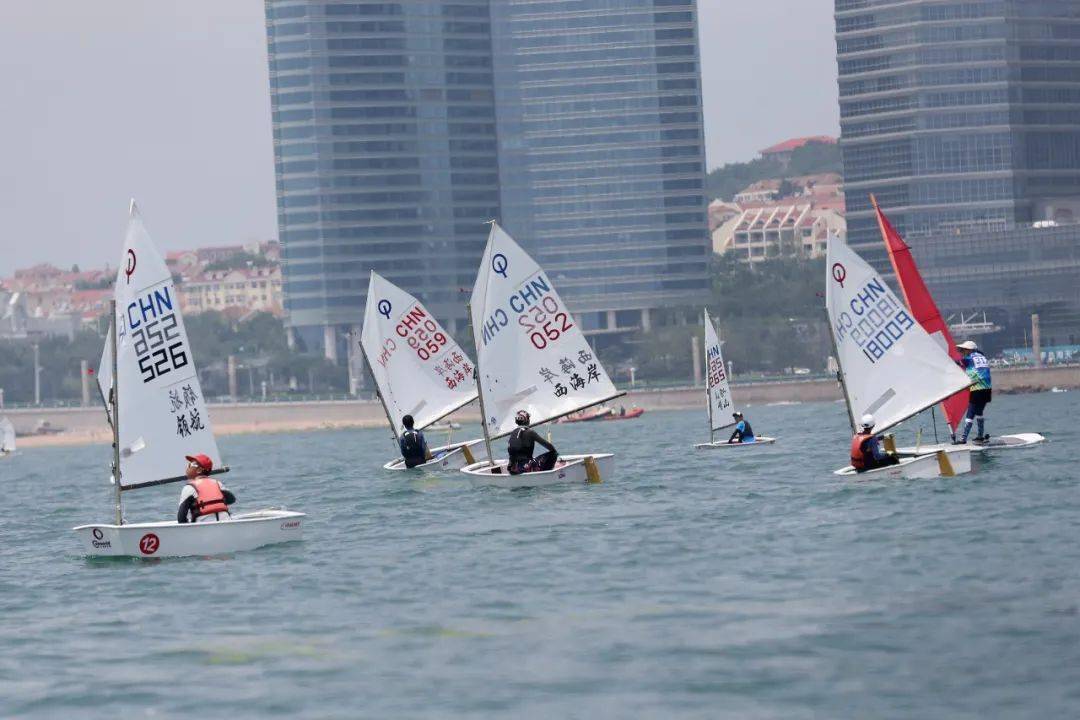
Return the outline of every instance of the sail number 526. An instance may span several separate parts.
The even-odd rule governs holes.
[[[172,371],[186,366],[189,362],[188,356],[184,349],[184,341],[179,337],[176,314],[170,313],[159,318],[142,324],[132,332],[132,336],[139,369],[144,383],[149,382]]]
[[[520,315],[518,321],[521,326],[525,328],[534,347],[540,350],[545,349],[550,342],[558,340],[563,333],[571,329],[573,325],[568,313],[560,309],[559,304],[553,296],[545,295],[537,304],[530,307]]]

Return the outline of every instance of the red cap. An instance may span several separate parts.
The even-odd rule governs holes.
[[[192,456],[185,456],[186,460],[197,464],[207,473],[211,472],[213,468],[213,462],[206,454],[199,454]]]

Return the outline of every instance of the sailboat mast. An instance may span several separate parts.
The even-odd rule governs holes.
[[[843,367],[840,360],[840,356],[830,317],[828,312],[828,308],[825,309],[826,320],[829,332],[833,354],[837,364],[837,379],[840,384],[853,435],[857,432],[857,428],[850,401],[845,381]]]
[[[491,445],[491,440],[487,420],[487,415],[485,407],[483,390],[480,371],[480,349],[476,343],[475,332],[472,323],[471,302],[466,304],[470,330],[474,338],[474,347],[476,351],[476,361],[474,364],[474,376],[476,384],[481,415],[481,423],[484,436],[485,446],[489,464],[493,467],[495,463]]]
[[[704,355],[706,384],[705,389],[707,404],[709,424],[709,441],[711,445],[714,441],[715,432],[713,428],[714,422],[713,409],[711,395],[711,376],[709,372],[709,365],[708,348],[706,347]],[[711,322],[706,308],[704,314],[704,323],[706,326]]]
[[[118,367],[118,341],[117,336],[118,324],[115,298],[109,302],[112,321],[110,333],[112,382],[110,397],[112,406],[113,460],[113,474],[115,494],[116,524],[123,525],[120,456],[119,414],[118,391],[119,380]]]
[[[390,414],[389,410],[386,404],[371,367],[363,342],[359,342],[360,347],[368,375],[371,380],[391,430],[394,436],[396,445],[400,444],[400,437],[396,429],[396,425]],[[398,447],[399,452],[401,447]]]

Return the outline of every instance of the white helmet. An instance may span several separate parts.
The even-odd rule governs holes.
[[[862,427],[867,429],[872,428],[875,424],[875,420],[872,414],[867,413],[862,416],[861,421]]]

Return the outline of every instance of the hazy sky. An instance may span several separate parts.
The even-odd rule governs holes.
[[[0,252],[0,276],[40,261],[87,268],[117,262],[129,197],[136,196],[152,236],[163,250],[276,237],[274,186],[263,5],[259,0],[36,0],[0,2],[0,83],[4,100],[0,117]],[[832,0],[699,0],[708,166],[752,158],[759,149],[791,136],[838,133]]]

